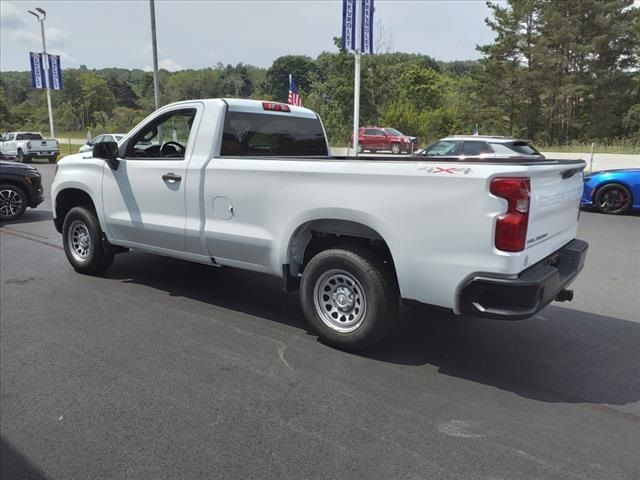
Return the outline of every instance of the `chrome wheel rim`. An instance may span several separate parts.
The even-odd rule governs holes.
[[[5,217],[11,217],[19,213],[22,207],[22,199],[19,194],[15,190],[9,189],[4,189],[0,191],[0,216]]]
[[[397,154],[400,152],[400,148],[399,145],[395,144],[392,147],[392,153]]]
[[[68,231],[67,238],[69,247],[71,254],[76,261],[82,263],[88,260],[91,250],[91,238],[87,227],[81,220],[75,220],[70,226]]]
[[[314,292],[314,305],[317,313],[323,323],[333,330],[342,333],[353,332],[362,325],[366,312],[366,297],[361,284],[352,274],[340,269],[332,269],[322,274],[315,283]]]

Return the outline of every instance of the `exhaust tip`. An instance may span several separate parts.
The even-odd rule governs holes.
[[[572,301],[574,296],[574,291],[569,289],[562,289],[557,295],[555,299],[556,301],[561,302],[568,301]]]

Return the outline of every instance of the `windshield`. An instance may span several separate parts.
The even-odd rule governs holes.
[[[386,131],[388,133],[395,136],[404,136],[404,134],[397,130],[393,128],[387,128]]]

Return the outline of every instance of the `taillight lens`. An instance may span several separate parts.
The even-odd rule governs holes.
[[[506,199],[508,203],[508,207],[507,212],[499,217],[496,224],[495,239],[495,245],[497,249],[510,252],[518,252],[524,250],[526,243],[526,239],[528,223],[530,202],[530,179],[526,177],[501,177],[495,178],[491,181],[490,192],[498,197]]]

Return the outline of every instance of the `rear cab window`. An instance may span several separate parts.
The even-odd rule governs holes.
[[[220,156],[328,156],[327,144],[321,122],[318,118],[306,118],[285,113],[281,114],[228,111],[225,116]]]
[[[41,134],[37,133],[19,133],[21,134],[17,134],[17,136],[16,140],[42,140],[43,138]]]

